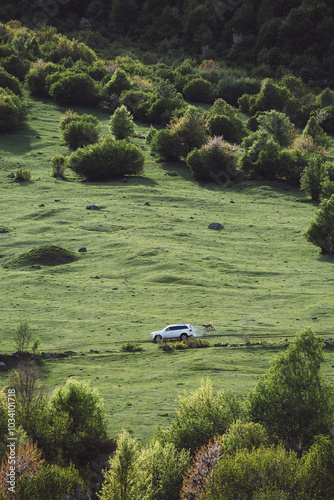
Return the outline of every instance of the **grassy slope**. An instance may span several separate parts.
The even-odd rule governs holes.
[[[105,401],[111,432],[118,432],[122,426],[130,425],[137,436],[147,439],[157,423],[166,424],[174,411],[176,395],[199,386],[202,377],[210,376],[216,389],[232,389],[244,394],[268,367],[275,351],[259,349],[210,349],[164,354],[148,341],[148,333],[174,322],[188,322],[198,327],[204,322],[214,321],[217,335],[256,338],[285,338],[312,324],[311,316],[319,318],[314,325],[317,333],[333,336],[333,260],[320,255],[317,249],[301,237],[316,208],[313,204],[298,203],[299,192],[281,185],[248,182],[225,190],[213,184],[200,186],[192,180],[186,168],[178,165],[155,164],[143,139],[133,139],[146,150],[147,160],[144,176],[130,179],[127,184],[117,181],[105,183],[82,183],[69,172],[67,182],[50,178],[50,158],[55,153],[69,153],[61,138],[58,122],[65,109],[50,102],[31,100],[31,121],[29,127],[19,133],[0,137],[0,227],[8,227],[11,232],[0,234],[2,261],[43,244],[58,245],[75,252],[83,245],[87,250],[76,263],[38,269],[1,269],[0,274],[2,293],[1,352],[10,352],[14,349],[12,334],[20,320],[28,320],[42,342],[42,350],[73,349],[86,354],[69,359],[46,361],[41,373],[50,389],[65,382],[70,375],[89,380],[100,389]],[[17,165],[32,169],[32,182],[19,184],[6,177]],[[123,340],[133,340],[144,344],[145,352],[132,354],[118,352]],[[104,133],[108,130],[108,114],[88,109],[102,121]],[[325,373],[334,381],[330,357],[326,354]],[[221,222],[225,228],[219,232],[207,229],[210,222]],[[86,211],[86,204],[95,204],[102,208],[98,211]],[[137,131],[146,134],[148,127],[138,123]],[[169,170],[177,171],[178,177],[165,176]],[[100,354],[91,354],[89,349],[98,349]],[[166,412],[170,415],[164,419],[158,415]],[[7,376],[0,373],[4,384]]]

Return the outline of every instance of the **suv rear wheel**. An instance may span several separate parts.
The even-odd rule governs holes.
[[[181,340],[184,341],[182,340],[187,340],[188,337],[186,333],[182,333],[180,337]]]

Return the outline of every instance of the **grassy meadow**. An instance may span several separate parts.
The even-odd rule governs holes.
[[[65,383],[68,377],[86,380],[99,389],[104,400],[111,434],[116,434],[124,427],[131,428],[136,437],[148,441],[157,424],[166,425],[175,412],[177,394],[197,388],[203,378],[210,377],[215,389],[231,389],[245,395],[266,370],[279,349],[269,343],[291,341],[295,333],[311,325],[318,334],[334,338],[333,305],[334,261],[305,240],[303,236],[317,205],[300,202],[304,195],[292,187],[274,183],[246,182],[225,188],[214,183],[200,184],[194,181],[185,165],[157,163],[151,155],[144,139],[137,137],[132,140],[142,147],[147,158],[143,176],[102,183],[85,183],[68,170],[65,181],[51,178],[50,158],[55,154],[69,154],[58,127],[60,118],[66,110],[49,101],[29,99],[31,119],[28,126],[17,134],[0,135],[0,227],[8,231],[0,233],[1,322],[0,328],[1,353],[10,353],[14,350],[13,333],[20,321],[27,320],[41,342],[41,350],[49,352],[71,350],[78,352],[71,358],[45,360],[41,367],[41,375],[49,391]],[[210,340],[211,348],[163,353],[149,339],[149,333],[175,322],[192,323],[198,335],[205,335]],[[42,244],[58,245],[77,254],[78,261],[65,265],[15,268],[5,265],[12,258]],[[241,342],[245,340],[267,340],[270,346],[213,348],[215,342]],[[31,169],[31,182],[15,182],[7,176],[18,167]],[[80,113],[87,112],[100,118],[104,134],[108,131],[108,112],[75,108]],[[120,352],[124,341],[136,341],[144,347],[144,351],[136,353]],[[324,373],[334,383],[333,355],[325,351]],[[200,324],[214,322],[216,331],[204,334]],[[149,126],[137,122],[136,134],[146,136]],[[224,229],[219,231],[207,229],[211,222],[223,223]],[[0,384],[5,385],[10,374],[0,371]],[[100,210],[86,210],[87,204],[96,204]],[[78,253],[79,247],[86,247],[87,253]],[[168,176],[166,172],[176,172],[177,176]]]

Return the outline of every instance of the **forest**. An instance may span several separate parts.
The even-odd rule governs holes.
[[[334,3],[309,0],[264,0],[104,1],[53,0],[26,2],[14,1],[0,5],[0,167],[3,201],[0,223],[3,305],[0,357],[0,499],[200,500],[239,499],[269,500],[334,499],[334,413],[332,275],[334,248],[334,58],[333,53]],[[216,332],[202,332],[186,340],[149,344],[148,329],[167,320],[180,321],[188,312],[197,326],[203,315],[218,317]],[[144,425],[137,436],[129,424]]]

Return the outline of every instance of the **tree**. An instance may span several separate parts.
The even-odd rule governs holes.
[[[117,108],[111,118],[109,123],[109,127],[111,132],[117,140],[124,139],[128,139],[132,136],[134,132],[134,128],[133,117],[130,112],[127,110],[126,106],[122,105],[121,107]]]
[[[304,235],[308,241],[320,247],[322,251],[322,253],[331,255],[334,254],[334,194],[332,194],[330,198],[325,200],[320,204],[319,209],[315,214],[314,219],[310,222],[309,226]]]
[[[166,442],[173,443],[179,451],[183,448],[188,449],[193,453],[204,444],[206,444],[218,434],[223,434],[233,422],[239,418],[242,411],[240,401],[238,401],[234,394],[229,392],[219,392],[214,395],[211,380],[203,380],[201,386],[190,394],[179,397],[179,408],[170,426],[162,432],[159,438]]]
[[[14,338],[15,345],[15,349],[19,352],[21,352],[28,351],[32,336],[33,333],[27,321],[22,321],[17,328],[13,338]]]
[[[180,146],[180,150],[179,154],[181,159],[186,159],[187,155],[195,148],[199,148],[206,142],[208,138],[205,125],[205,117],[202,111],[194,106],[189,106],[181,117],[174,119],[168,127],[172,134],[176,136]]]
[[[11,376],[9,386],[15,390],[17,408],[21,414],[32,411],[33,407],[41,401],[43,397],[44,391],[43,385],[40,381],[38,368],[36,366],[31,360],[23,360],[18,366],[16,370],[14,370]]]
[[[295,128],[293,124],[285,113],[279,112],[275,110],[270,111],[266,111],[262,113],[257,117],[257,121],[259,125],[259,130],[263,130],[267,132],[272,135],[277,143],[286,148],[290,144],[292,137],[292,133]]]
[[[271,438],[276,442],[282,442],[286,448],[300,453],[311,445],[315,435],[329,432],[333,423],[334,396],[333,389],[328,385],[320,371],[321,364],[324,359],[321,351],[323,346],[313,331],[309,328],[297,334],[292,345],[288,347],[287,351],[278,356],[270,369],[259,381],[257,385],[248,398],[249,417],[251,421],[262,423]]]
[[[312,201],[316,202],[319,201],[322,189],[322,185],[325,175],[326,169],[323,158],[320,156],[312,156],[306,166],[301,177],[300,188],[312,197]]]
[[[102,500],[131,500],[134,498],[133,494],[137,473],[136,463],[139,453],[139,443],[133,438],[124,430],[123,430],[117,441],[117,450],[109,462],[109,468],[105,475],[101,493],[99,497]]]

